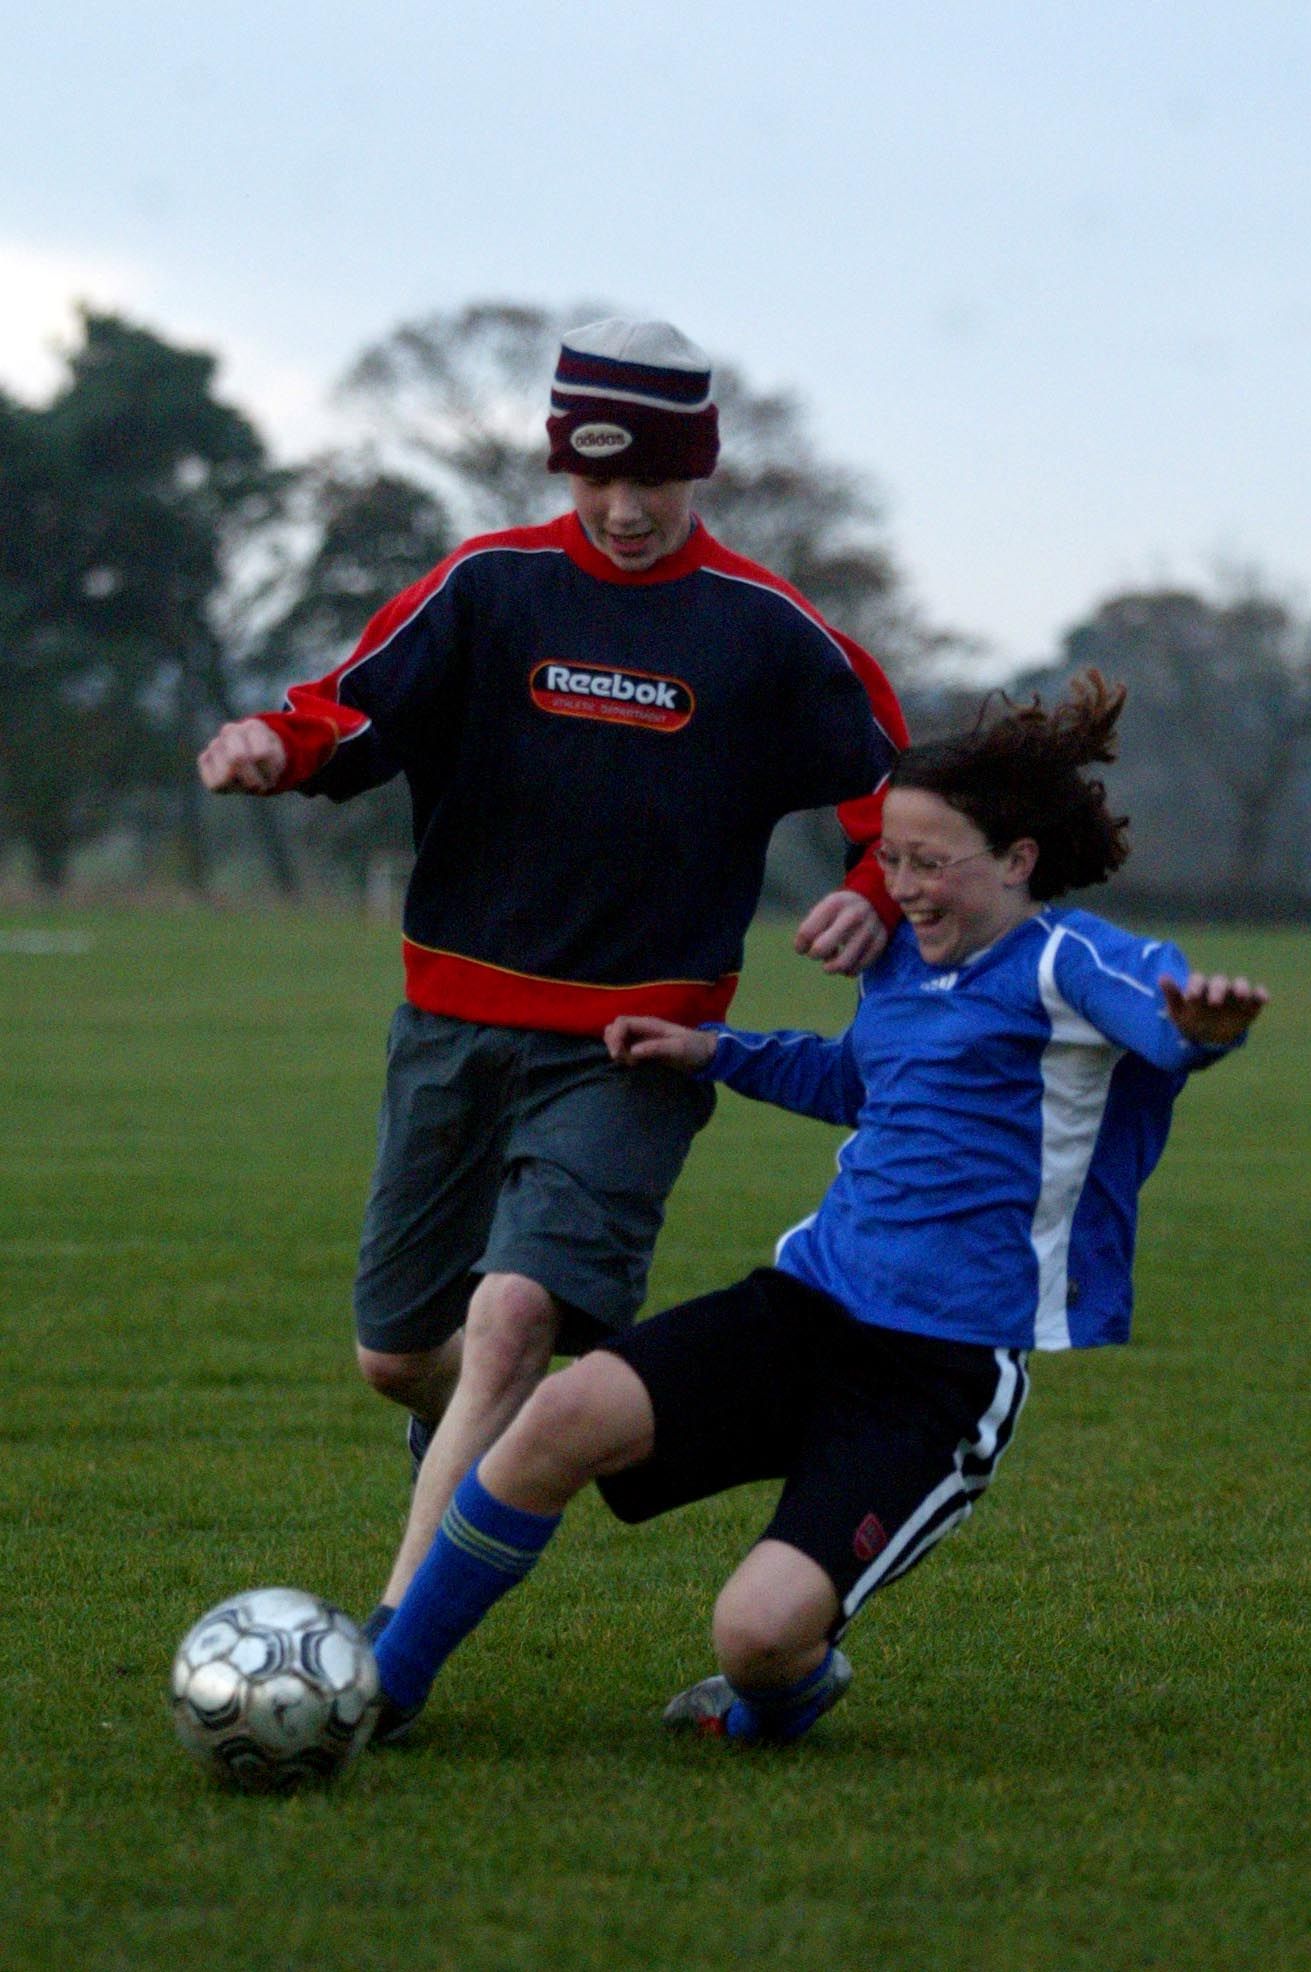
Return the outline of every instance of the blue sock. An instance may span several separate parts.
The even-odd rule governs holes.
[[[496,1601],[527,1575],[557,1527],[561,1516],[541,1516],[502,1503],[483,1487],[473,1467],[459,1485],[434,1540],[398,1608],[374,1647],[384,1694],[405,1710],[422,1704],[447,1656],[477,1625]]]
[[[745,1742],[762,1741],[781,1745],[799,1739],[832,1704],[837,1690],[834,1652],[831,1647],[817,1669],[789,1687],[751,1690],[735,1686],[738,1696],[725,1717],[724,1726],[727,1737]]]

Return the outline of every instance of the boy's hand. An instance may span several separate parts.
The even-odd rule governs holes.
[[[197,764],[201,780],[208,790],[215,793],[244,792],[266,796],[272,792],[286,767],[286,753],[282,741],[269,725],[257,717],[226,723],[199,755]]]
[[[853,890],[838,889],[818,901],[802,921],[794,938],[794,950],[821,962],[826,973],[853,976],[874,962],[887,942],[887,931],[871,903]]]

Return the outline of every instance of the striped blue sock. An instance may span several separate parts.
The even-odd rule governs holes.
[[[774,1744],[785,1744],[800,1738],[833,1703],[838,1681],[834,1650],[830,1647],[823,1661],[813,1672],[789,1687],[751,1690],[736,1686],[737,1698],[725,1716],[724,1727],[727,1737],[745,1742],[764,1741]]]
[[[395,1705],[407,1709],[422,1705],[446,1657],[477,1625],[496,1601],[529,1573],[562,1518],[529,1513],[502,1503],[484,1488],[472,1467],[459,1485],[434,1540],[398,1608],[374,1648],[384,1693]]]

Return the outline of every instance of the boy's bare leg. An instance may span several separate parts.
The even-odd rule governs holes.
[[[432,1542],[458,1482],[509,1425],[549,1367],[559,1324],[559,1309],[552,1296],[537,1283],[519,1274],[489,1274],[483,1278],[470,1301],[459,1377],[418,1475],[407,1525],[382,1599],[387,1605],[397,1605]]]

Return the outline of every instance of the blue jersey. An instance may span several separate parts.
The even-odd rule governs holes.
[[[881,959],[864,977],[856,1020],[837,1040],[806,1033],[747,1034],[723,1027],[708,1075],[742,1093],[855,1130],[839,1154],[839,1173],[816,1213],[782,1237],[778,1267],[833,1297],[862,1322],[993,1347],[1058,1349],[1124,1341],[1129,1335],[1138,1193],[1164,1148],[1174,1099],[1190,1070],[1224,1053],[1185,1042],[1166,1014],[1160,979],[1186,980],[1188,963],[1177,947],[1136,937],[1086,912],[1046,908],[955,969],[926,965],[908,925],[899,926]]]

